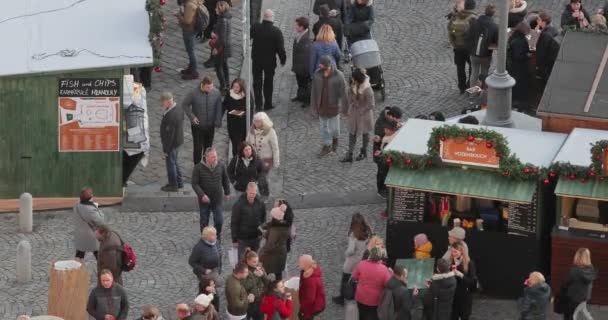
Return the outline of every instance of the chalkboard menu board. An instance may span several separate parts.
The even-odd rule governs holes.
[[[425,207],[425,193],[416,191],[395,188],[393,202],[391,218],[391,222],[423,222]]]
[[[529,235],[535,235],[537,228],[537,193],[535,192],[532,199],[532,202],[527,204],[509,203],[508,210],[509,210],[508,233],[512,234]]]

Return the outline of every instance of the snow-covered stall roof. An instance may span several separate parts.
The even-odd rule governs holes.
[[[115,67],[152,64],[152,48],[148,40],[149,20],[145,5],[145,0],[20,0],[18,1],[4,1],[0,15],[0,38],[3,42],[2,59],[0,59],[0,76]]]

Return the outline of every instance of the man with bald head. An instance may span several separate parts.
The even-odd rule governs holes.
[[[286,61],[286,54],[283,35],[280,29],[274,25],[274,14],[272,10],[268,9],[264,11],[262,23],[254,25],[251,29],[252,49],[252,64],[253,84],[255,105],[257,111],[269,110],[273,108],[272,102],[273,86],[273,79],[277,63],[277,55],[281,65],[285,65]]]
[[[299,294],[300,305],[299,318],[303,320],[310,320],[315,318],[325,309],[325,293],[323,285],[321,268],[311,255],[302,255],[299,259],[299,267],[301,271],[300,277]]]

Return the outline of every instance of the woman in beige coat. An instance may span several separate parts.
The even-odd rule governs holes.
[[[349,131],[349,146],[348,151],[344,158],[339,161],[344,162],[352,162],[354,149],[358,135],[362,135],[362,145],[360,153],[355,160],[359,161],[366,158],[369,141],[369,134],[373,131],[374,125],[374,117],[373,112],[375,105],[374,93],[369,81],[369,77],[360,69],[355,69],[352,74],[352,78],[350,94],[350,101],[346,120]]]
[[[267,177],[271,168],[278,168],[280,164],[279,145],[277,135],[273,127],[273,123],[265,112],[257,112],[254,116],[252,125],[247,136],[246,141],[253,146],[258,157],[262,160],[264,169]],[[266,196],[270,193],[267,185],[260,185],[259,187],[261,195]]]

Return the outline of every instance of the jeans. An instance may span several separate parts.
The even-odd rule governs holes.
[[[227,57],[224,53],[213,57],[214,59],[214,64],[216,75],[218,79],[221,91],[228,88],[229,75],[229,71]]]
[[[378,320],[377,307],[378,306],[368,306],[357,302],[358,309],[359,313],[359,320]]]
[[[179,187],[179,188],[183,187],[183,183],[181,171],[179,167],[178,160],[178,147],[170,151],[165,158],[167,173],[168,180],[168,184],[171,186]]]
[[[475,86],[480,74],[488,76],[489,69],[491,62],[491,57],[484,57],[470,56],[471,73],[470,74],[470,82],[469,87]]]
[[[272,105],[273,81],[275,70],[275,66],[265,66],[257,64],[254,61],[252,71],[253,81],[254,97],[256,110],[261,112],[262,108],[270,108]],[[263,89],[263,97],[262,94],[262,87]]]
[[[307,104],[310,103],[310,75],[308,74],[296,74],[296,80],[298,88],[296,98],[301,101]]]
[[[339,116],[328,118],[323,117],[319,117],[320,123],[320,132],[321,140],[323,145],[328,146],[332,144],[332,139],[336,138],[337,139],[340,133]]]
[[[461,91],[465,90],[467,85],[466,66],[468,62],[470,66],[470,62],[468,50],[463,48],[454,48],[454,62],[457,68],[458,87]]]
[[[200,228],[201,232],[205,227],[209,225],[210,215],[213,210],[213,214],[214,226],[217,231],[217,238],[221,240],[221,234],[223,222],[223,203],[216,204],[210,203],[204,204],[206,203],[199,203],[200,224]]]
[[[192,132],[193,144],[193,160],[196,165],[201,161],[202,157],[203,151],[212,146],[214,137],[215,127],[207,127],[207,128],[199,126],[191,125]]]
[[[183,39],[186,51],[188,55],[189,61],[189,65],[191,73],[197,72],[197,64],[194,46],[194,41],[196,33],[194,32],[187,31],[183,31]]]
[[[256,239],[238,239],[238,254],[240,260],[248,247],[249,248],[257,252],[259,249],[260,243],[260,239],[258,238],[254,238]]]

